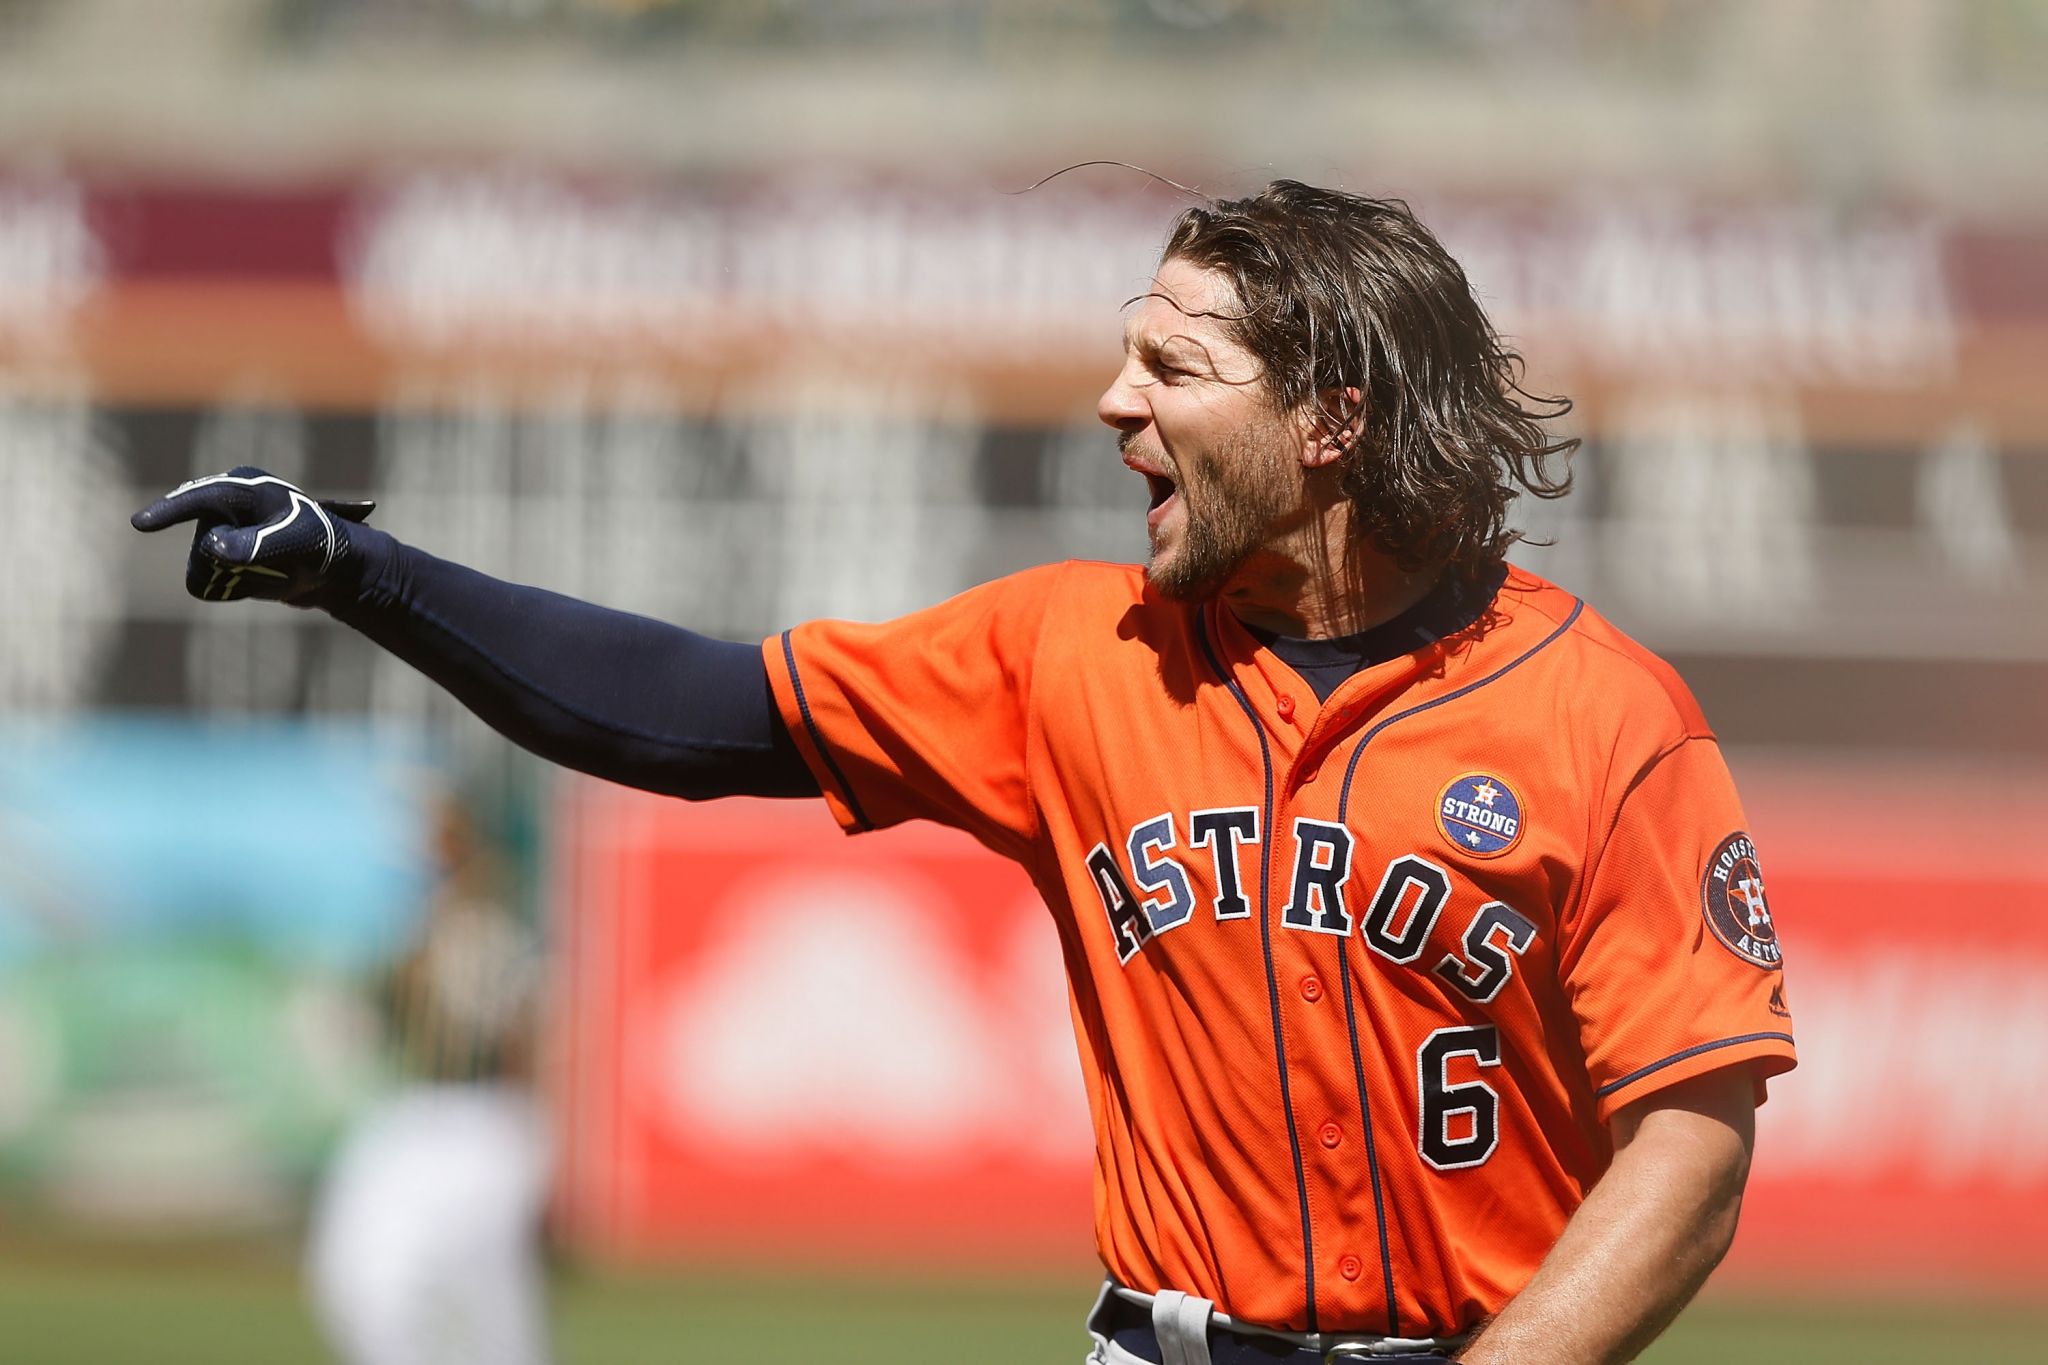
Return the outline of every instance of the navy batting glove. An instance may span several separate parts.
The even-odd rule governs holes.
[[[187,482],[133,515],[131,525],[149,533],[190,520],[197,523],[185,573],[188,593],[203,600],[222,601],[249,598],[294,601],[324,588],[351,557],[350,524],[362,522],[374,508],[374,502],[317,501],[287,481],[256,468],[245,466]]]

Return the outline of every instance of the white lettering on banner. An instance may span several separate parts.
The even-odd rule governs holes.
[[[1800,1069],[1774,1086],[1770,1102],[1760,1112],[1756,1172],[1761,1179],[1821,1178],[1851,1182],[1885,1173],[1912,1174],[1935,1186],[1987,1181],[2015,1189],[2048,1185],[2048,1070],[2041,1061],[2041,1040],[2048,1037],[2048,955],[1972,956],[1903,951],[1799,956],[1788,986],[1800,1054]]]
[[[1061,350],[1098,333],[1100,316],[1150,271],[1163,210],[1140,192],[1083,192],[1076,183],[1033,197],[806,177],[739,193],[685,185],[599,188],[534,173],[435,172],[398,178],[363,200],[347,270],[351,301],[372,330],[408,342],[451,346],[479,333],[648,341],[685,353],[714,343],[724,328],[860,328],[864,337],[943,344],[972,335],[980,346],[1024,353]],[[1716,207],[1651,196],[1561,200],[1542,212],[1446,202],[1424,210],[1508,331],[1543,330],[1546,354],[1582,353],[1611,368],[1650,376],[1693,376],[1707,363],[1720,378],[1845,382],[1864,388],[1916,383],[1954,371],[1958,344],[1944,224],[1925,215],[1875,212],[1846,216],[1809,204]],[[992,334],[981,322],[994,309],[1007,321]]]
[[[77,308],[99,287],[105,273],[105,253],[88,220],[83,196],[76,185],[60,180],[40,180],[28,183],[0,184],[0,337],[48,343],[62,339]]]
[[[347,273],[351,302],[369,328],[393,339],[447,347],[477,334],[652,341],[683,353],[705,347],[721,328],[847,326],[947,342],[971,336],[983,346],[1028,353],[1100,335],[1100,318],[1146,278],[1156,251],[1160,214],[1144,197],[1070,194],[1037,198],[886,190],[852,184],[791,183],[759,194],[719,195],[684,189],[594,193],[543,176],[436,172],[402,179],[365,200]],[[992,332],[982,324],[991,309],[1001,309],[1007,325]]]
[[[544,336],[657,336],[685,343],[684,325],[717,298],[724,256],[718,222],[704,205],[637,197],[603,203],[587,199],[546,178],[521,175],[430,174],[399,181],[389,192],[366,206],[346,265],[351,301],[371,330],[430,345],[455,345],[474,332],[537,331]]]
[[[763,1161],[786,1153],[831,1151],[883,1160],[921,1160],[968,1151],[1084,1161],[1092,1138],[1066,1009],[1058,947],[1041,908],[989,919],[990,928],[1016,937],[995,969],[966,958],[940,928],[957,913],[951,899],[908,878],[868,876],[837,870],[829,874],[799,871],[754,881],[707,908],[722,928],[704,954],[685,959],[655,994],[650,1018],[628,1026],[653,1042],[649,1062],[625,1083],[652,1087],[666,1122],[687,1145],[714,1145]]]
[[[1640,372],[1692,375],[1711,358],[1716,375],[1835,381],[1871,387],[1914,383],[1955,369],[1957,334],[1940,223],[1921,216],[1876,214],[1847,219],[1810,206],[1711,209],[1645,198],[1565,202],[1540,217],[1452,207],[1432,217],[1445,243],[1489,301],[1495,322],[1518,334],[1542,325],[1549,350],[1580,349],[1613,366]]]

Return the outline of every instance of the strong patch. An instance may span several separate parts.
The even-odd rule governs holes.
[[[1467,855],[1488,858],[1504,855],[1518,843],[1523,830],[1523,810],[1518,796],[1508,783],[1494,775],[1482,772],[1460,775],[1441,789],[1435,818],[1445,838]]]

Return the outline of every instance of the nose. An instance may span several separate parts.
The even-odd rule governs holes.
[[[1098,417],[1104,423],[1123,432],[1135,432],[1143,429],[1151,420],[1150,410],[1142,392],[1130,382],[1130,368],[1127,364],[1117,375],[1098,400]]]

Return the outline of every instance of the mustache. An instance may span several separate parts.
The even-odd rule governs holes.
[[[1145,447],[1145,452],[1152,457],[1152,462],[1164,466],[1170,474],[1177,476],[1177,465],[1161,446]],[[1126,455],[1131,448],[1140,443],[1140,433],[1128,431],[1119,431],[1116,440],[1116,448],[1120,457]]]

